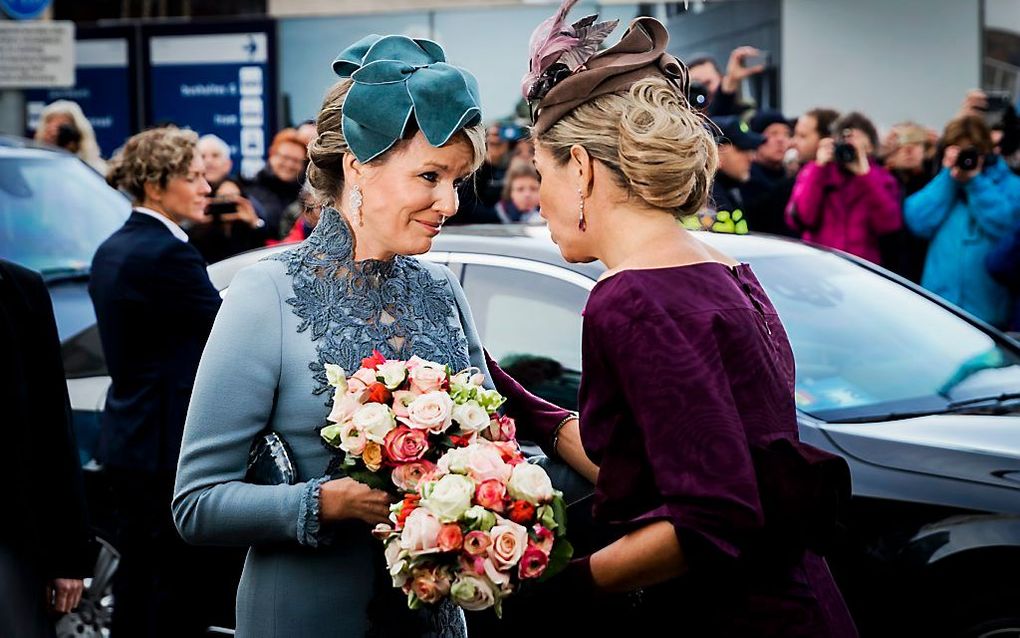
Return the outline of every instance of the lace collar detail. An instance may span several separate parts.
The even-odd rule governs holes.
[[[331,391],[326,379],[324,363],[335,363],[349,372],[356,370],[361,360],[377,348],[386,358],[407,359],[414,355],[446,364],[457,371],[468,366],[467,342],[460,324],[456,303],[446,281],[434,277],[414,258],[399,255],[390,260],[354,260],[354,235],[346,219],[336,208],[324,208],[318,225],[303,243],[292,249],[266,258],[283,262],[293,282],[294,296],[285,301],[301,320],[297,332],[310,331],[319,358],[308,365],[316,380],[315,395]]]

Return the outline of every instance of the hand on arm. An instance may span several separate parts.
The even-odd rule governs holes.
[[[351,478],[341,478],[324,482],[320,489],[320,519],[325,522],[352,519],[361,520],[371,525],[389,522],[389,507],[393,497],[386,492],[372,488]]]

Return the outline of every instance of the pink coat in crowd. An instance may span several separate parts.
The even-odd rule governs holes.
[[[874,162],[870,160],[870,171],[864,175],[853,175],[832,162],[822,166],[810,161],[799,173],[786,210],[787,225],[802,232],[802,239],[851,253],[880,264],[878,236],[899,230],[903,224],[899,186],[892,175]]]

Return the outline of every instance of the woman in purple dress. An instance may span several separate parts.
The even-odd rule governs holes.
[[[848,495],[848,470],[841,459],[799,443],[794,398],[794,358],[781,321],[751,269],[693,237],[676,220],[704,207],[718,159],[712,136],[685,98],[686,68],[666,52],[665,27],[651,18],[636,19],[618,45],[591,56],[598,47],[591,34],[609,32],[588,20],[564,27],[569,1],[532,36],[532,72],[524,81],[535,119],[536,165],[542,176],[541,211],[564,258],[572,262],[602,261],[608,269],[590,295],[584,317],[580,434],[584,449],[598,467],[593,517],[611,534],[605,547],[577,560],[550,586],[561,595],[590,596],[581,620],[600,636],[617,630],[640,635],[645,629],[685,636],[855,636],[854,624],[820,553],[835,523],[837,500]]]

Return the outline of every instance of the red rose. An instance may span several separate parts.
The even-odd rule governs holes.
[[[455,447],[466,447],[471,444],[474,439],[474,435],[468,436],[450,435],[449,437],[451,441]]]
[[[504,500],[506,493],[506,487],[502,482],[496,479],[490,479],[482,482],[476,487],[475,501],[483,507],[498,512],[502,512],[504,508]]]
[[[509,515],[510,519],[515,522],[522,525],[528,525],[534,519],[536,512],[535,506],[528,502],[523,500],[516,500],[510,505]]]
[[[386,358],[377,350],[373,350],[373,353],[371,357],[367,357],[362,360],[362,367],[373,369],[386,362]]]
[[[368,394],[366,403],[372,403],[389,404],[392,399],[392,394],[383,383],[377,382],[372,384],[367,388]]]
[[[542,575],[548,565],[549,559],[547,555],[536,547],[529,547],[524,553],[519,564],[519,577],[522,579],[529,579],[536,578]]]
[[[421,498],[419,494],[406,494],[403,500],[402,508],[400,510],[397,516],[397,520],[396,529],[402,529],[407,518],[414,510],[418,508],[418,504]]]
[[[438,538],[438,544],[441,551],[453,551],[461,549],[463,545],[463,534],[459,524],[452,523],[442,525]]]

